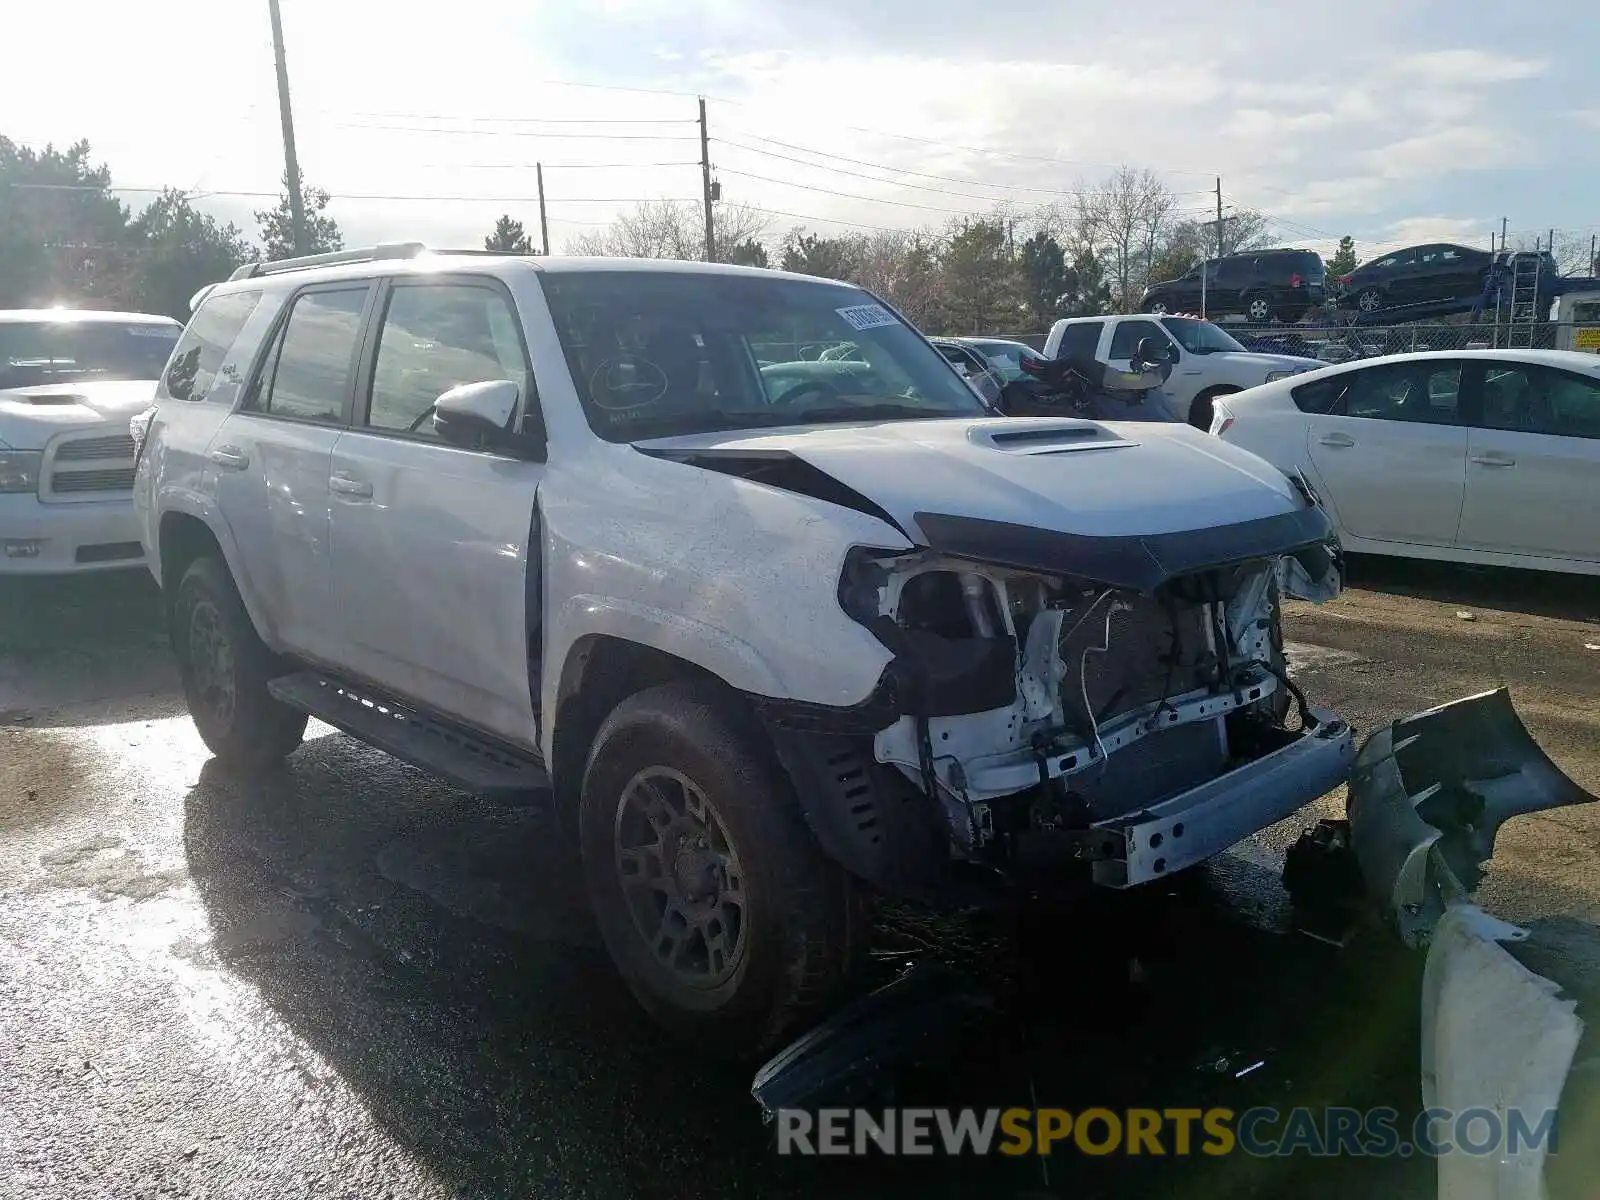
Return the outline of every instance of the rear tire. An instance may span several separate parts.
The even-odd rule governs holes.
[[[1252,293],[1244,297],[1243,306],[1244,315],[1253,323],[1264,324],[1269,323],[1274,313],[1271,297],[1264,293]]]
[[[633,994],[656,1022],[711,1054],[741,1060],[770,1050],[837,989],[862,941],[862,912],[853,880],[821,852],[801,816],[792,788],[760,728],[713,684],[673,683],[645,690],[620,703],[597,732],[584,774],[579,816],[584,871],[595,916],[609,953]]]
[[[1356,294],[1356,308],[1363,313],[1372,313],[1380,310],[1386,305],[1382,291],[1375,287],[1367,287]]]
[[[255,771],[278,764],[302,742],[308,716],[275,700],[267,690],[267,681],[284,672],[280,663],[258,636],[227,569],[217,558],[205,556],[196,559],[182,576],[171,609],[171,634],[192,719],[205,745],[226,765]]]
[[[1165,299],[1159,298],[1153,298],[1143,307],[1147,313],[1155,315],[1168,315],[1171,311],[1168,303]]]

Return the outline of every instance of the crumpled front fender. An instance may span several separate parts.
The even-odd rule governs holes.
[[[1357,755],[1350,779],[1348,806],[1350,840],[1369,893],[1384,905],[1406,945],[1425,946],[1448,905],[1466,901],[1482,878],[1482,864],[1491,859],[1499,827],[1513,816],[1600,800],[1576,784],[1545,755],[1516,714],[1507,689],[1501,688],[1458,700],[1396,722],[1371,736]]]

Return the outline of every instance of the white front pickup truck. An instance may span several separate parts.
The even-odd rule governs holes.
[[[1045,357],[1056,358],[1074,355],[1091,358],[1124,371],[1130,370],[1130,359],[1142,339],[1154,338],[1171,349],[1173,369],[1160,393],[1175,416],[1204,431],[1210,428],[1214,398],[1327,365],[1315,359],[1248,351],[1224,330],[1209,322],[1183,316],[1110,315],[1058,320],[1051,328],[1044,349]]]

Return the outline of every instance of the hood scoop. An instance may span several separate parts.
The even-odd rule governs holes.
[[[86,403],[86,396],[76,392],[59,390],[59,386],[44,385],[32,387],[20,387],[0,390],[0,400],[33,405],[77,405]]]
[[[1037,455],[1132,446],[1137,444],[1118,435],[1098,423],[1087,420],[1074,420],[1065,422],[1012,428],[987,425],[973,428],[972,441],[1006,453]]]

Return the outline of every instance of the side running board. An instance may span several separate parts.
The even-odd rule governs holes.
[[[406,762],[437,775],[467,791],[489,798],[527,802],[529,793],[546,792],[551,784],[542,763],[524,752],[410,708],[375,693],[357,691],[354,686],[309,670],[270,680],[268,689],[278,701],[307,713]]]

